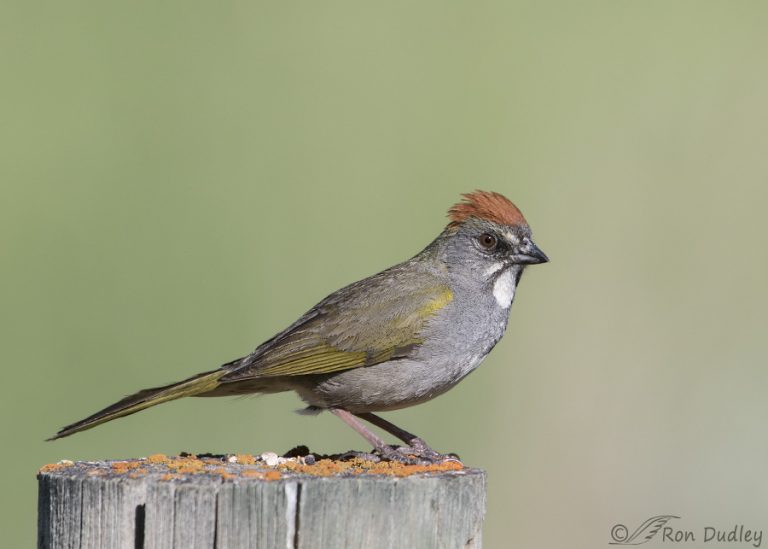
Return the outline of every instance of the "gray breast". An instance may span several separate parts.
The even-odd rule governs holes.
[[[469,292],[455,292],[453,301],[438,313],[422,334],[424,342],[411,357],[328,375],[301,378],[294,389],[308,404],[322,408],[339,407],[355,412],[394,410],[427,401],[447,391],[477,367],[501,338],[506,328],[509,309],[500,307],[491,292],[480,292],[474,296]]]

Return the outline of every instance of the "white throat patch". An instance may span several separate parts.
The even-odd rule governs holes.
[[[499,306],[506,309],[510,307],[514,297],[516,287],[513,275],[512,270],[508,269],[498,276],[493,287],[493,294]]]

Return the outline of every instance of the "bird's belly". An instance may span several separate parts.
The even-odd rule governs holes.
[[[491,296],[492,303],[478,301],[464,308],[461,315],[454,318],[450,316],[436,319],[422,335],[425,341],[411,357],[348,370],[333,374],[317,376],[298,376],[294,389],[309,405],[321,408],[339,407],[354,412],[373,412],[399,409],[424,402],[442,394],[454,386],[478,366],[501,338],[506,328],[508,309],[501,308]],[[453,303],[444,308],[450,314]],[[450,324],[450,329],[446,329],[446,323]]]
[[[301,398],[310,405],[321,408],[339,407],[357,413],[393,410],[410,406],[427,401],[445,392],[454,386],[480,363],[483,357],[470,357],[464,361],[454,361],[449,365],[436,365],[408,359],[402,359],[354,369],[330,375],[306,377],[295,389]]]

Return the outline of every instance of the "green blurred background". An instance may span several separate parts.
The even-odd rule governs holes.
[[[243,355],[335,289],[415,254],[443,228],[445,211],[462,193],[479,187],[502,192],[519,204],[552,263],[529,269],[518,293],[506,338],[478,371],[450,393],[428,404],[386,416],[489,472],[489,504],[485,532],[487,547],[603,547],[617,522],[632,528],[653,514],[679,514],[679,527],[746,525],[768,531],[766,318],[768,161],[768,8],[764,2],[291,2],[164,2],[135,3],[3,3],[0,12],[1,113],[0,138],[0,318],[4,378],[0,411],[3,446],[0,511],[3,546],[30,547],[35,539],[37,467],[61,459],[121,458],[155,453],[284,451],[301,442],[320,452],[366,447],[356,434],[328,414],[311,419],[291,413],[301,405],[295,396],[177,401],[55,443],[42,442],[60,427],[138,389],[174,381]]]

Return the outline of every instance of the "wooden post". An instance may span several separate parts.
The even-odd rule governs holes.
[[[38,548],[185,548],[258,548],[305,549],[450,548],[473,549],[481,548],[481,529],[485,508],[485,472],[451,463],[434,466],[411,466],[382,462],[317,460],[308,457],[284,458],[266,454],[264,458],[249,456],[168,457],[160,455],[138,460],[103,462],[62,462],[42,468],[39,475],[38,526]]]

